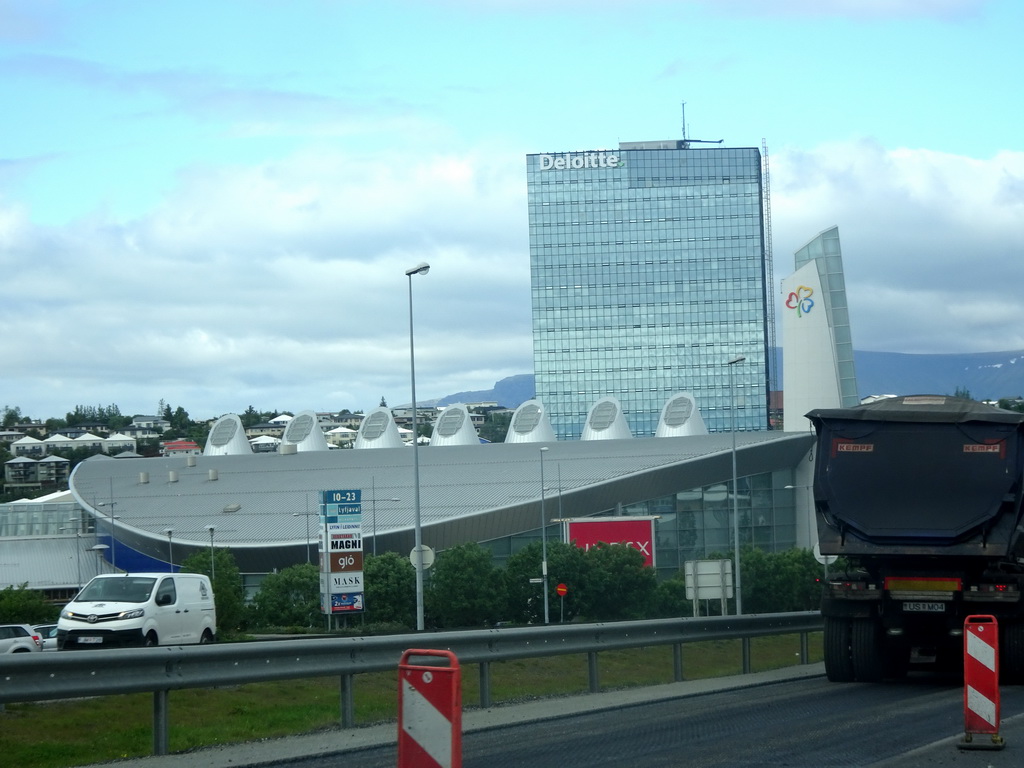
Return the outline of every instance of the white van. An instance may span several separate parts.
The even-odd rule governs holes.
[[[205,575],[181,573],[127,573],[102,575],[93,578],[61,612],[58,624],[57,643],[60,650],[115,647],[193,644],[212,642],[216,635],[216,612],[210,579]]]

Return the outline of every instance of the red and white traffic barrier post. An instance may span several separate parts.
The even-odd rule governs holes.
[[[1003,749],[1005,742],[999,734],[1000,718],[998,622],[993,615],[973,615],[966,617],[964,625],[964,736],[957,746],[962,749]],[[989,739],[974,740],[979,735],[989,736]]]
[[[399,668],[398,768],[462,768],[461,737],[462,733],[461,674],[457,658],[451,651],[410,649],[401,656]],[[448,666],[409,663],[412,657],[441,657],[447,660]]]

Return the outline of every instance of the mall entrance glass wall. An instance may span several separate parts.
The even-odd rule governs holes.
[[[592,517],[613,516],[656,516],[656,565],[659,579],[671,578],[682,570],[686,561],[705,559],[715,556],[732,557],[733,549],[732,509],[733,503],[732,483],[729,481],[680,491],[672,495],[654,498],[595,513]],[[797,546],[797,513],[792,469],[738,478],[736,502],[740,519],[740,545],[774,553],[785,551]],[[495,563],[504,566],[509,556],[541,539],[539,528],[522,534],[481,543],[492,551]],[[561,540],[562,532],[560,524],[553,524],[545,531],[549,542]]]

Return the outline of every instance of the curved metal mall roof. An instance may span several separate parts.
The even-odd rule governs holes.
[[[96,517],[98,526],[114,522],[117,542],[162,561],[168,552],[167,528],[173,529],[174,562],[210,545],[209,525],[214,525],[216,546],[229,546],[244,572],[265,572],[301,561],[307,556],[308,530],[315,542],[321,490],[361,489],[365,551],[375,530],[378,551],[410,552],[414,539],[413,449],[405,447],[372,450],[341,450],[270,454],[114,459],[100,455],[78,464],[70,479],[70,490],[85,510]],[[731,476],[732,433],[698,436],[419,448],[422,542],[439,550],[470,541],[484,541],[539,528],[541,463],[543,454],[547,518],[581,517],[685,489],[728,480]],[[741,476],[794,467],[814,443],[810,433],[753,432],[736,434],[738,472]]]

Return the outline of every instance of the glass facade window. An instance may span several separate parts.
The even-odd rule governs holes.
[[[654,436],[662,407],[671,395],[684,390],[693,394],[710,431],[727,431],[734,406],[737,430],[764,430],[768,423],[768,339],[760,151],[756,149],[642,149],[631,143],[628,150],[527,155],[527,167],[534,357],[537,396],[545,405],[558,439],[579,439],[590,406],[604,395],[618,398],[635,436]],[[733,371],[735,391],[730,393],[727,362],[739,355],[747,359]]]
[[[659,579],[671,578],[683,569],[685,562],[716,557],[731,558],[734,550],[732,480],[726,482],[682,490],[670,495],[643,500],[595,513],[595,517],[620,516],[655,516],[655,561]],[[739,515],[740,545],[774,553],[785,551],[797,546],[797,502],[792,470],[737,478],[738,493],[735,500]],[[542,539],[539,528],[522,534],[480,543],[491,551],[495,563],[504,566],[509,556]],[[548,541],[561,541],[561,525],[553,524],[545,530]]]
[[[16,502],[0,504],[0,538],[15,537],[70,535],[74,533],[90,533],[94,531],[93,520],[74,502]]]

